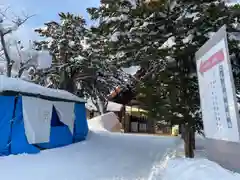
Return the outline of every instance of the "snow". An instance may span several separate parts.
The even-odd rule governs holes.
[[[142,26],[140,27],[147,27],[149,24],[149,22],[144,22]]]
[[[199,13],[200,12],[197,12],[193,13],[187,13],[185,17],[188,18],[193,18],[193,22],[199,19],[200,18]]]
[[[141,68],[138,66],[132,66],[128,68],[122,68],[124,72],[128,73],[128,74],[132,75],[136,74],[136,72]]]
[[[69,44],[69,45],[72,49],[75,45],[75,42],[74,41],[70,41]]]
[[[91,129],[86,141],[70,145],[65,147],[42,151],[41,153],[33,155],[22,154],[22,155],[15,155],[4,157],[0,157],[0,170],[1,178],[5,180],[32,180],[34,176],[34,180],[51,180],[55,179],[60,180],[193,180],[239,180],[240,175],[226,170],[221,167],[217,164],[199,156],[194,159],[183,158],[176,155],[183,150],[183,145],[178,137],[165,137],[149,135],[135,135],[109,132],[100,128],[101,124],[96,125],[95,130]]]
[[[47,32],[48,31],[48,27],[46,26],[42,27],[37,29],[41,29],[43,32]]]
[[[89,135],[87,140],[76,144],[61,148],[43,151],[41,153],[34,155],[23,155],[3,157],[0,158],[0,169],[1,179],[8,180],[55,180],[53,179],[62,180],[138,180],[150,180],[158,177],[160,175],[155,173],[155,167],[159,164],[169,148],[174,148],[179,138],[171,137],[164,137],[144,135],[131,135],[119,133],[99,132],[90,131]]]
[[[37,51],[38,57],[37,56],[38,67],[36,68],[41,69],[50,68],[52,64],[52,56],[48,53],[50,52],[44,51],[39,51],[38,53]]]
[[[128,16],[124,14],[120,14],[122,15],[115,17],[115,16],[108,18],[103,19],[107,22],[105,23],[110,23],[118,21],[127,21],[128,20]]]
[[[172,159],[168,161],[162,180],[214,180],[239,180],[240,178],[240,174],[234,173],[227,170],[223,168],[219,165],[206,159],[200,158],[191,159],[181,158],[175,158],[177,159]]]
[[[35,84],[28,82],[18,78],[9,78],[3,75],[0,75],[0,92],[8,91],[12,91],[22,93],[28,93],[38,95],[46,96],[55,98],[64,99],[72,101],[80,102],[84,102],[86,101],[66,91],[48,88]]]
[[[86,59],[86,58],[80,55],[79,55],[75,58],[74,59],[78,61],[82,61]]]
[[[191,40],[192,42],[193,36],[191,33],[190,35],[189,35],[183,39],[183,43],[186,44],[190,42]]]
[[[127,54],[123,51],[118,51],[116,54],[117,59],[118,58],[121,58],[125,56]]]
[[[205,138],[200,135],[196,135],[196,146],[195,157],[194,159],[184,158],[184,146],[183,142],[179,144],[179,145],[176,149],[176,151],[171,154],[168,154],[163,163],[161,168],[163,169],[161,173],[163,174],[162,179],[160,180],[193,180],[191,179],[198,180],[235,180],[240,179],[240,174],[236,173],[234,173],[223,168],[221,166],[214,162],[210,161],[206,159],[207,155],[204,149],[204,139]]]
[[[119,41],[119,36],[121,35],[119,31],[118,31],[114,33],[113,33],[110,39],[112,42],[116,42]]]
[[[159,47],[159,49],[170,48],[176,44],[175,41],[175,37],[170,37],[167,41],[162,44],[163,45]]]
[[[87,38],[83,38],[85,39],[81,40],[81,44],[83,48],[83,50],[85,50],[89,48],[90,46],[87,42]]]
[[[105,131],[112,132],[113,129],[117,127],[119,128],[119,133],[121,130],[121,125],[119,121],[117,116],[113,112],[109,112],[109,113],[104,114],[93,118],[88,120],[88,125],[91,130],[100,130]]]

